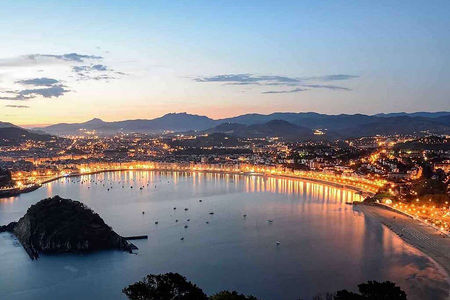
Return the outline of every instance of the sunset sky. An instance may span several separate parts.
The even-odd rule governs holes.
[[[277,111],[313,111],[330,114],[429,111],[450,110],[450,17],[450,1],[233,1],[54,1],[33,1],[3,0],[0,11],[0,35],[2,42],[0,49],[0,121],[24,125],[49,124],[61,122],[82,122],[97,116],[107,121],[157,117],[170,112],[187,112],[218,118],[253,112],[266,113]]]

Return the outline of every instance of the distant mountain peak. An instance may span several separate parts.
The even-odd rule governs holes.
[[[84,123],[85,124],[93,125],[94,124],[101,124],[105,123],[104,121],[99,118],[94,118]]]
[[[176,117],[193,117],[208,118],[208,117],[196,114],[192,114],[185,112],[181,112],[177,113],[168,113],[164,115],[161,117],[159,118]]]

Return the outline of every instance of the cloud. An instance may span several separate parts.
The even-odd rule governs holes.
[[[20,92],[15,92],[15,95],[13,96],[0,96],[0,100],[18,101],[27,100],[34,98],[32,97],[26,97],[20,94]]]
[[[38,78],[28,79],[24,80],[16,81],[16,83],[25,85],[44,86],[52,86],[55,84],[59,83],[59,81],[55,79],[42,77],[44,78]]]
[[[58,55],[40,54],[30,55],[35,57],[33,58],[35,59],[39,57],[47,58],[51,58],[59,60],[75,62],[83,62],[86,60],[99,60],[104,58],[100,56],[90,55],[85,55],[74,53],[70,53],[68,54]]]
[[[258,82],[228,82],[226,83],[224,84],[226,85],[262,85]]]
[[[66,72],[70,72],[76,76],[70,75],[76,80],[96,80],[94,81],[115,79],[128,74],[116,71],[101,63],[103,59],[102,56],[73,53],[66,54],[31,54],[19,56],[11,58],[0,58],[0,67],[29,67],[38,66],[34,70],[38,72],[42,72],[54,65],[68,67]],[[39,97],[48,98],[58,98],[71,91],[68,87],[59,80],[53,78],[43,77],[32,78],[15,81],[12,83],[23,86],[14,90],[0,91],[0,100],[27,100]]]
[[[87,61],[98,60],[102,60],[104,57],[93,55],[89,55],[74,53],[70,53],[66,54],[62,54],[58,55],[52,54],[31,54],[10,58],[6,58],[0,59],[0,67],[19,67],[34,66],[51,64],[66,63],[82,63]]]
[[[291,89],[285,90],[271,90],[261,92],[264,94],[279,94],[294,93],[317,89],[340,90],[350,91],[350,88],[327,84],[320,84],[320,82],[335,81],[341,81],[360,77],[355,75],[341,74],[336,74],[312,77],[294,77],[271,75],[256,75],[249,73],[244,73],[240,74],[223,74],[219,75],[193,78],[197,82],[209,83],[213,82],[220,83],[227,85],[235,85],[244,86],[248,85],[265,86],[270,86],[291,87]]]
[[[116,77],[108,75],[108,74],[93,75],[79,74],[78,75],[78,79],[76,80],[94,80],[98,81],[103,80],[108,80],[117,79]]]
[[[265,91],[261,93],[264,94],[279,94],[290,93],[294,93],[306,91],[309,89],[297,88],[295,89],[289,90],[273,91]]]
[[[82,72],[90,70],[90,67],[88,66],[73,66],[72,69],[73,72]]]
[[[303,78],[304,80],[313,81],[332,81],[347,80],[355,78],[356,78],[360,77],[356,75],[340,74],[336,74],[332,75],[328,75],[313,77],[309,77]]]
[[[334,90],[340,90],[351,91],[351,89],[349,88],[338,86],[333,85],[329,85],[311,84],[305,84],[301,86],[312,88],[320,88]]]
[[[267,75],[262,75],[258,76],[250,73],[244,73],[242,74],[226,74],[204,77],[200,77],[194,78],[195,81],[200,82],[219,82],[226,83],[232,85],[259,84],[269,85],[298,84],[307,81],[330,81],[347,80],[360,77],[355,75],[341,74],[326,75],[322,76],[310,77],[298,77],[300,78],[283,76]]]
[[[106,66],[101,64],[95,64],[93,65],[75,66],[71,69],[75,72],[82,72],[99,71],[107,71],[110,69]]]
[[[118,75],[122,76],[126,75],[125,73],[116,71],[102,64],[90,64],[92,65],[72,66],[72,70],[75,74],[76,72],[77,80],[103,80],[118,79],[113,75]]]
[[[219,75],[207,77],[198,77],[193,80],[200,82],[219,82],[226,83],[232,85],[260,84],[271,83],[296,83],[300,82],[299,79],[290,77],[282,76],[274,76],[270,75],[258,76],[251,74],[225,74],[223,75]]]
[[[65,93],[70,91],[68,89],[67,91],[63,85],[54,85],[54,86],[46,88],[33,89],[29,89],[21,90],[18,94],[25,96],[41,96],[45,98],[51,98],[56,97],[56,98],[61,96]]]
[[[108,69],[108,67],[104,65],[100,64],[96,64],[92,66],[91,65],[91,69],[99,71],[107,71]]]
[[[261,93],[266,94],[275,94],[294,93],[306,91],[310,89],[321,89],[338,90],[351,91],[351,89],[349,88],[338,86],[330,85],[310,84],[302,84],[301,87],[303,88],[297,88],[289,90],[271,91],[265,91]],[[303,87],[307,87],[309,89],[304,89]]]
[[[13,94],[10,96],[0,96],[0,100],[11,100],[16,101],[27,100],[35,98],[39,96],[46,98],[57,98],[61,96],[70,91],[66,89],[64,85],[60,84],[56,84],[50,87],[31,89],[24,89],[16,91],[10,91],[4,92],[8,94]]]
[[[25,105],[5,105],[5,107],[14,108],[29,108],[29,106]]]

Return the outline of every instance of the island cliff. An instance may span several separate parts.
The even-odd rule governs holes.
[[[113,249],[127,251],[131,253],[137,247],[130,243],[124,238],[120,236],[107,225],[100,216],[80,202],[55,196],[55,197],[42,200],[28,209],[26,213],[19,221],[11,223],[5,226],[0,226],[0,232],[10,232],[14,234],[32,259],[37,259],[40,253],[48,254],[89,252],[99,250]]]

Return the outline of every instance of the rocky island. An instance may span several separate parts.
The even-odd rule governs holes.
[[[37,259],[40,253],[48,254],[67,253],[81,253],[102,250],[113,249],[131,252],[138,248],[115,232],[105,223],[101,217],[86,206],[80,202],[55,196],[55,197],[42,200],[28,209],[26,213],[19,221],[11,223],[5,226],[0,226],[0,232],[10,232],[14,234],[32,259]]]

